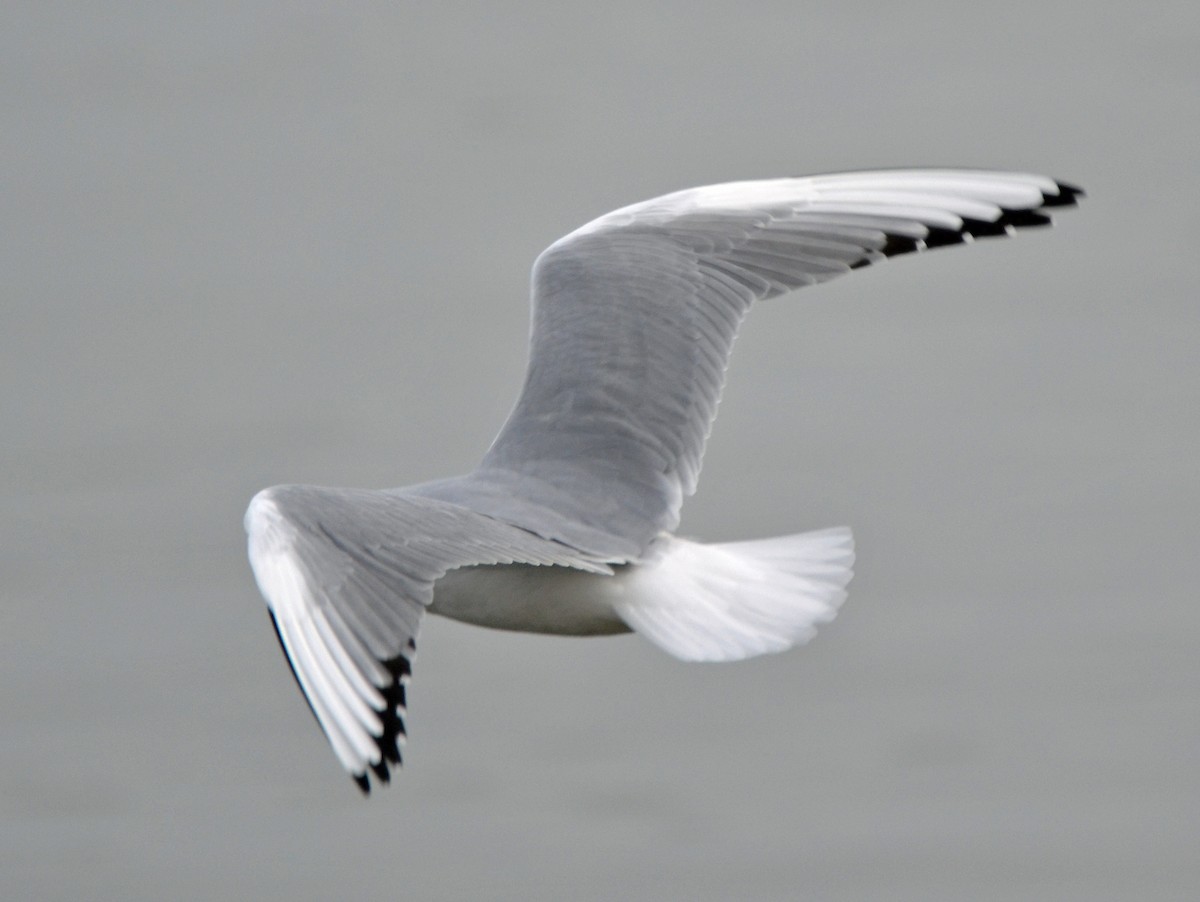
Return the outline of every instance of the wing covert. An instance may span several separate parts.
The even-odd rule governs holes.
[[[683,497],[695,491],[706,439],[716,412],[730,350],[750,304],[832,278],[892,256],[1051,223],[1048,208],[1072,205],[1081,191],[1038,175],[967,170],[896,170],[732,183],[680,191],[609,213],[557,241],[538,258],[532,275],[533,317],[529,363],[521,396],[477,472],[504,471],[550,486],[564,515],[645,548],[659,532],[676,528]]]

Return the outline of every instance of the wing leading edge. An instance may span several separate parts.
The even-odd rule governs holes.
[[[538,258],[533,271],[533,318],[530,357],[522,395],[474,477],[541,484],[557,513],[614,540],[585,546],[603,553],[647,546],[659,532],[676,528],[682,499],[694,491],[734,338],[750,304],[839,276],[890,257],[1051,224],[1052,209],[1074,205],[1081,190],[1039,175],[967,170],[894,170],[724,184],[681,191],[608,213],[557,241]],[[497,517],[509,515],[502,501],[492,500],[487,509]]]

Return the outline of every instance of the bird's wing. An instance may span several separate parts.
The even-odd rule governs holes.
[[[637,554],[661,531],[676,527],[682,498],[694,491],[734,336],[751,303],[839,276],[888,257],[1051,223],[1048,208],[1073,205],[1079,190],[1038,175],[966,170],[894,170],[723,184],[681,191],[608,213],[556,242],[539,257],[533,269],[533,319],[529,366],[519,401],[475,474],[477,479],[518,487],[525,503],[533,501],[612,540],[593,543],[588,550]],[[490,513],[506,517],[502,498],[486,502]]]
[[[422,612],[432,599],[434,581],[459,566],[516,562],[610,572],[605,565],[564,546],[486,516],[434,499],[410,497],[396,492],[281,486],[258,493],[246,513],[250,560],[283,649],[299,685],[340,761],[365,793],[370,790],[369,771],[387,783],[390,766],[400,764],[400,745],[405,733],[405,692]]]

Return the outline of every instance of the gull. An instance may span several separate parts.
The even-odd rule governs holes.
[[[1051,208],[1074,206],[1081,190],[1040,175],[961,169],[915,169],[856,172],[718,184],[675,192],[605,214],[555,242],[538,257],[532,270],[532,325],[527,373],[515,407],[476,470],[463,476],[403,488],[372,490],[283,485],[256,494],[245,515],[250,563],[292,672],[339,761],[365,794],[399,765],[406,732],[406,695],[421,617],[427,612],[487,628],[588,637],[634,631],[681,660],[724,661],[781,651],[808,640],[844,601],[855,555],[851,531],[843,527],[758,540],[709,544],[674,536],[683,500],[694,492],[735,334],[751,305],[892,257],[1050,224]]]

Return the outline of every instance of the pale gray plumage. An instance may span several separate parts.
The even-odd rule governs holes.
[[[1081,192],[1042,176],[967,170],[897,170],[725,184],[681,191],[612,212],[560,239],[539,257],[533,271],[533,326],[527,379],[517,405],[477,470],[466,476],[389,491],[276,487],[257,495],[247,514],[251,560],[294,672],[339,758],[365,791],[370,768],[384,781],[399,757],[405,681],[421,612],[427,609],[483,625],[578,633],[583,609],[612,613],[610,626],[628,624],[680,657],[719,659],[773,651],[802,640],[841,603],[852,557],[848,530],[725,546],[704,546],[672,539],[683,498],[694,491],[733,340],[749,305],[894,255],[1050,223],[1046,208],[1071,205]],[[540,601],[547,578],[557,573],[553,600]],[[497,594],[493,616],[478,601],[491,590]],[[437,587],[452,569],[465,575]]]

